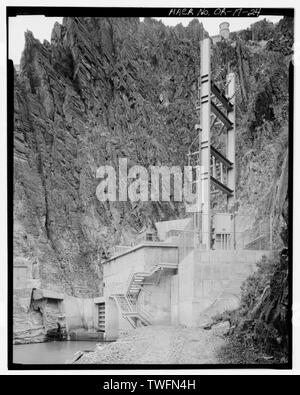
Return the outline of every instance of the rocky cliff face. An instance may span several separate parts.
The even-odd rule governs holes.
[[[113,244],[133,239],[145,224],[151,226],[156,219],[179,215],[180,207],[162,204],[100,203],[96,197],[96,170],[100,165],[109,164],[117,166],[118,157],[127,157],[132,164],[184,164],[185,144],[190,140],[193,127],[193,99],[196,89],[198,45],[202,30],[201,24],[193,24],[187,29],[171,30],[151,20],[141,24],[138,19],[65,18],[63,25],[55,24],[50,42],[39,43],[30,32],[26,32],[26,42],[21,62],[21,73],[15,83],[15,256],[39,256],[43,286],[57,286],[74,295],[97,293],[101,276],[98,269],[102,254]]]
[[[151,228],[156,220],[175,218],[183,214],[183,206],[173,203],[100,203],[96,197],[96,169],[101,165],[109,164],[117,166],[118,157],[128,157],[129,165],[185,165],[187,148],[194,137],[194,125],[197,121],[194,106],[197,96],[197,84],[199,69],[199,40],[205,33],[201,24],[195,19],[185,28],[179,25],[171,29],[149,18],[140,23],[138,18],[64,18],[62,25],[55,24],[50,42],[41,43],[28,31],[19,74],[15,79],[14,218],[14,255],[31,261],[38,256],[42,287],[63,291],[75,296],[92,296],[101,293],[101,259],[114,244],[130,242],[145,227]],[[290,40],[291,22],[286,18],[278,27],[268,25],[267,33],[261,29],[258,41],[250,41],[245,32],[235,34],[231,43],[220,43],[214,48],[213,63],[214,73],[225,74],[228,67],[238,74],[237,110],[238,200],[242,208],[256,208],[261,213],[268,208],[274,194],[274,183],[280,176],[284,153],[287,145],[288,65],[290,52],[283,51],[279,41]],[[276,46],[272,38],[276,33],[279,38]]]

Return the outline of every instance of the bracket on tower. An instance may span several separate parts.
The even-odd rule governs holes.
[[[229,99],[225,96],[217,86],[212,82],[211,90],[212,92],[222,104],[226,110],[228,112],[233,111],[233,106]]]

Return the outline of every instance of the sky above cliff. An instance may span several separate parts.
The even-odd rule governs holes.
[[[41,15],[37,15],[33,16],[21,16],[9,18],[9,58],[13,60],[14,64],[19,64],[22,52],[24,48],[24,32],[28,30],[32,31],[35,37],[39,39],[41,42],[45,39],[50,42],[51,32],[55,22],[57,21],[61,24],[63,18],[45,17]],[[237,31],[248,27],[257,21],[265,18],[265,16],[257,18],[201,18],[197,18],[202,22],[205,29],[212,36],[219,33],[219,24],[225,21],[230,22],[230,31]],[[162,21],[165,25],[172,26],[181,23],[186,27],[193,18],[182,18],[154,18]],[[279,16],[267,16],[266,18],[274,23],[278,22],[282,18]]]

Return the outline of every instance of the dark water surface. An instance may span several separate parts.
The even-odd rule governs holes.
[[[55,342],[50,342],[30,344],[14,345],[13,348],[13,363],[30,364],[64,364],[67,362],[71,362],[74,354],[78,351],[91,350],[95,349],[97,342],[93,341],[53,341]]]

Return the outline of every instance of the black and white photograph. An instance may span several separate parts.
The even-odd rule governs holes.
[[[293,332],[299,330],[293,326],[293,209],[293,170],[294,102],[294,8],[227,8],[199,7],[121,8],[102,7],[99,1],[98,7],[89,8],[87,3],[78,7],[6,6],[7,40],[7,205],[8,237],[8,370],[100,369],[159,369],[203,369],[290,370],[293,366]],[[131,389],[112,382],[105,389],[116,390]]]

